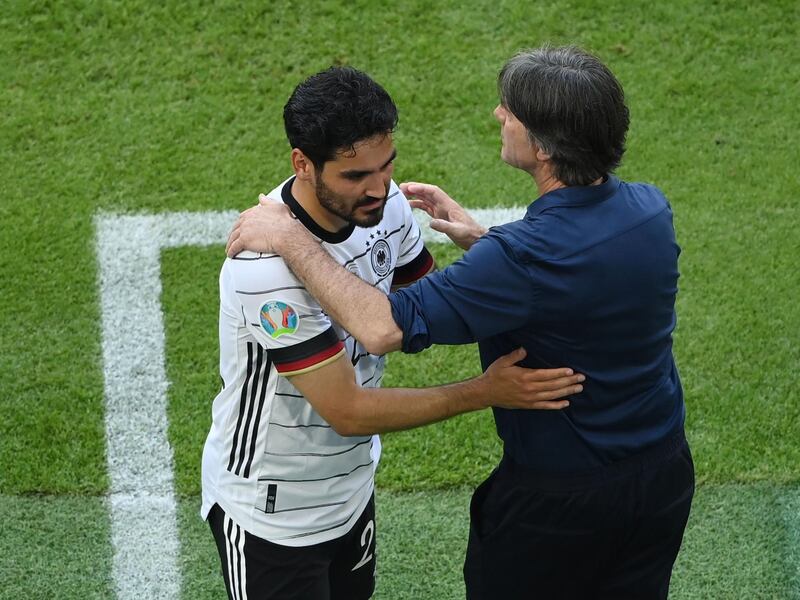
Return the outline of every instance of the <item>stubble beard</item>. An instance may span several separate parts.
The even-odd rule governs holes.
[[[315,183],[315,192],[317,199],[321,206],[331,213],[340,218],[359,227],[366,228],[375,226],[382,220],[385,206],[388,195],[388,185],[383,199],[367,196],[361,198],[353,204],[352,208],[348,208],[348,204],[342,197],[331,190],[317,177]],[[374,209],[362,216],[356,215],[356,210],[361,206],[375,202],[377,200],[383,200],[382,204],[378,208]]]

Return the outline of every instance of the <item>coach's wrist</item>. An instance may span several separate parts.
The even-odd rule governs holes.
[[[306,228],[295,218],[291,216],[286,216],[280,220],[279,225],[273,229],[265,232],[267,241],[275,253],[282,255],[286,254],[294,248],[301,248],[305,245],[314,242],[314,238],[310,234]]]

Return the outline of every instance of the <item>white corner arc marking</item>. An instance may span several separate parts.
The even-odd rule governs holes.
[[[166,376],[164,323],[161,303],[160,253],[163,248],[223,244],[238,214],[235,210],[205,212],[178,212],[149,215],[122,215],[99,213],[95,218],[101,311],[107,457],[110,485],[109,496],[115,592],[119,600],[139,600],[143,598],[179,599],[181,579],[172,450],[168,441],[167,400],[168,381]],[[525,208],[471,209],[472,216],[487,228],[523,217]],[[447,242],[446,236],[429,229],[427,215],[414,211],[426,243]]]

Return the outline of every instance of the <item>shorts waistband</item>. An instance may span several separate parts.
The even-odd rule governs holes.
[[[681,429],[657,444],[622,460],[586,471],[571,474],[543,473],[516,462],[505,452],[497,471],[511,474],[518,481],[544,491],[572,491],[594,487],[663,463],[687,445],[684,431]]]

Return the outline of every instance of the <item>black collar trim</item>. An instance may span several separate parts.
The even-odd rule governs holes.
[[[342,229],[336,232],[331,232],[318,225],[294,197],[291,190],[296,176],[288,180],[283,187],[281,191],[283,201],[289,207],[292,212],[311,233],[325,242],[331,244],[337,244],[346,241],[355,229],[355,224],[350,223]]]

